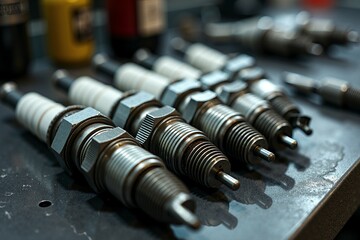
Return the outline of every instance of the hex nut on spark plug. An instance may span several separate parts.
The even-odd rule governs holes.
[[[131,135],[121,128],[118,127],[116,128],[109,129],[99,134],[91,139],[88,150],[85,155],[84,159],[80,166],[84,176],[94,191],[98,192],[102,191],[98,187],[96,181],[97,178],[96,173],[96,168],[99,163],[97,162],[104,150],[115,142],[124,141],[125,138],[129,142],[133,142],[136,144],[134,140]]]
[[[147,114],[142,122],[138,132],[136,136],[136,139],[143,145],[149,148],[150,148],[151,142],[151,137],[156,130],[157,126],[162,122],[166,120],[175,119],[178,121],[182,121],[181,118],[180,114],[173,108],[168,106],[165,106],[158,109]]]
[[[116,109],[113,116],[113,121],[121,127],[125,129],[129,129],[129,125],[131,125],[133,120],[135,119],[132,118],[138,114],[135,113],[141,111],[141,109],[151,106],[155,106],[160,107],[161,105],[152,94],[149,94],[145,92],[144,92],[133,93],[132,98],[127,98],[130,97],[129,95],[125,98],[121,100],[120,101],[117,108]]]
[[[111,126],[115,126],[114,125],[111,120],[103,115],[99,112],[91,108],[86,108],[64,118],[59,125],[55,134],[53,140],[51,144],[51,148],[61,166],[70,174],[74,171],[76,171],[76,168],[71,160],[71,148],[73,144],[74,139],[79,131],[88,126],[94,123],[104,123]]]
[[[183,112],[183,116],[186,121],[190,123],[191,122],[195,119],[197,115],[201,114],[202,110],[202,108],[206,108],[206,106],[214,104],[221,103],[220,102],[217,97],[216,93],[215,93],[211,91],[207,91],[203,92],[197,93],[191,96],[189,101],[186,107]]]

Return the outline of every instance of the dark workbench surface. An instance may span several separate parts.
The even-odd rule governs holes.
[[[321,105],[316,98],[309,100],[296,98],[304,112],[312,117],[313,136],[307,137],[297,131],[294,136],[300,144],[298,152],[290,151],[281,153],[277,162],[261,167],[252,172],[243,170],[235,171],[234,175],[240,178],[242,185],[239,191],[232,192],[222,187],[219,191],[206,191],[196,187],[190,187],[197,202],[197,212],[204,225],[201,230],[195,232],[184,227],[166,225],[155,222],[137,210],[128,210],[117,201],[107,195],[101,196],[94,194],[83,180],[70,178],[57,163],[55,159],[45,145],[16,123],[14,112],[1,104],[0,109],[0,239],[7,239],[146,239],[159,239],[284,239],[297,237],[301,239],[315,238],[324,239],[334,237],[343,225],[360,204],[360,114]],[[281,58],[265,56],[257,57],[259,65],[267,70],[274,81],[278,82],[282,70],[292,71],[313,77],[332,76],[349,81],[355,86],[360,87],[360,46],[351,46],[347,48],[340,47],[333,50],[331,57],[306,57],[292,61]],[[20,90],[27,91],[35,90],[51,98],[64,102],[64,96],[57,93],[51,86],[50,76],[55,69],[46,59],[39,59],[34,62],[28,77],[18,81]],[[339,9],[331,14],[339,23],[348,24],[359,32],[360,10]],[[96,76],[89,68],[71,70],[75,75],[88,74]],[[51,201],[51,206],[41,208],[38,203],[44,200]]]

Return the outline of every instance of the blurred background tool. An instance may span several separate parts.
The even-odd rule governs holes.
[[[349,28],[345,27],[338,26],[334,21],[330,19],[320,18],[311,17],[310,12],[299,12],[296,17],[297,31],[301,34],[309,37],[316,43],[320,44],[324,47],[327,48],[332,45],[346,45],[352,43],[359,43],[360,39],[359,33]]]
[[[46,35],[48,52],[49,56],[54,63],[64,66],[71,67],[82,65],[89,63],[94,50],[94,43],[92,19],[91,4],[91,0],[42,0],[42,7],[46,29]]]
[[[348,82],[339,79],[327,77],[320,81],[317,81],[311,78],[298,74],[286,72],[283,75],[283,81],[297,91],[301,93],[306,94],[314,93],[320,96],[326,102],[336,106],[346,108],[351,110],[360,111],[360,89],[355,88],[351,86]]]
[[[146,48],[152,51],[156,51],[159,47],[162,33],[164,32],[166,24],[165,9],[165,4],[164,0],[106,0],[106,6],[108,18],[108,25],[110,41],[113,52],[119,57],[131,57],[138,48]]]
[[[256,52],[272,54],[291,57],[294,56],[308,54],[317,56],[322,54],[323,50],[322,46],[319,44],[313,43],[311,38],[297,33],[296,31],[292,31],[284,30],[275,26],[272,19],[269,17],[256,17],[247,19],[236,22],[226,23],[210,23],[205,26],[205,33],[209,40],[227,42],[236,42],[249,49]]]
[[[27,71],[30,59],[30,46],[28,32],[28,21],[29,17],[28,0],[0,0],[0,80],[17,78],[23,76]]]

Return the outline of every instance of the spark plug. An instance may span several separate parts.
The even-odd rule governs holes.
[[[221,100],[226,104],[230,106],[235,110],[243,114],[249,123],[251,124],[266,137],[269,142],[270,147],[274,149],[282,149],[286,146],[292,149],[296,148],[297,144],[296,140],[292,139],[292,128],[288,122],[286,121],[273,110],[267,102],[250,93],[247,93],[247,89],[246,84],[238,82],[234,91],[228,88],[223,89],[223,86],[229,84],[231,81],[227,73],[218,70],[198,76],[198,78],[204,90],[211,90],[217,93]],[[175,79],[180,79],[188,76],[191,80],[191,74],[187,74],[187,71],[182,71],[184,63],[172,61],[170,65],[168,61],[162,57],[158,57],[141,49],[135,54],[135,58],[140,62],[147,67],[155,69],[166,74],[167,77]],[[219,93],[226,92],[224,96]],[[166,71],[168,69],[172,69],[170,71]],[[160,69],[165,69],[165,72]]]
[[[199,82],[192,80],[182,80],[168,84],[170,80],[153,72],[147,70],[135,64],[129,63],[121,65],[117,64],[118,67],[116,71],[109,74],[116,63],[107,59],[102,55],[96,55],[94,59],[94,64],[97,71],[105,73],[112,78],[115,86],[119,89],[124,91],[133,90],[141,90],[149,92],[155,95],[163,104],[171,106],[177,109],[182,115],[187,122],[206,133],[209,138],[213,142],[235,163],[257,164],[262,158],[271,161],[275,158],[274,154],[266,150],[267,144],[265,138],[248,124],[242,115],[223,104],[221,102],[213,91],[203,91]]]
[[[257,67],[253,68],[246,69],[239,74],[238,79],[248,84],[248,88],[250,92],[259,97],[269,102],[275,111],[286,120],[290,123],[293,128],[298,128],[303,131],[307,135],[312,135],[312,130],[309,126],[311,119],[310,117],[301,114],[299,107],[289,99],[282,89],[267,79],[266,78],[264,70],[261,68]]]
[[[160,221],[177,224],[186,224],[193,228],[199,228],[199,221],[194,214],[195,203],[191,197],[185,185],[166,169],[161,159],[141,148],[134,138],[121,128],[114,126],[110,119],[91,108],[84,108],[80,106],[65,107],[50,100],[36,93],[22,93],[17,90],[15,84],[7,83],[1,87],[0,98],[2,102],[9,105],[15,110],[17,120],[35,135],[49,146],[62,167],[71,175],[82,175],[95,192],[109,192],[128,207],[137,207],[141,209],[152,217]]]
[[[317,56],[322,54],[323,50],[322,45],[315,43],[313,43],[311,38],[299,34],[295,31],[286,30],[275,26],[272,19],[269,17],[258,17],[231,23],[210,23],[206,25],[205,33],[211,40],[218,41],[228,41],[237,42],[251,50],[263,53],[269,53],[284,56],[295,56],[301,54],[309,54]]]
[[[333,44],[344,45],[351,43],[359,43],[360,39],[359,33],[355,31],[345,27],[341,27],[337,26],[332,20],[328,19],[320,19],[312,18],[308,12],[301,12],[296,16],[296,20],[297,30],[302,34],[308,36],[316,43],[320,44],[326,48]]]
[[[270,147],[276,150],[284,149],[286,147],[293,149],[297,148],[297,141],[291,138],[292,134],[292,128],[288,122],[276,113],[268,103],[268,102],[248,92],[247,84],[239,81],[231,82],[227,79],[227,74],[219,71],[216,71],[205,75],[200,79],[203,89],[210,89],[217,93],[222,102],[230,106],[230,107],[244,115],[247,121],[266,137]]]
[[[239,181],[228,174],[230,171],[230,163],[226,157],[220,151],[202,132],[196,129],[185,122],[174,108],[168,106],[164,106],[151,94],[144,92],[132,92],[124,93],[112,87],[99,82],[89,77],[80,77],[76,79],[69,76],[67,72],[63,70],[57,70],[54,75],[54,82],[57,87],[68,95],[70,101],[75,104],[80,104],[96,108],[101,112],[112,119],[115,124],[129,131],[146,149],[162,158],[169,169],[179,175],[185,176],[202,185],[207,187],[218,188],[222,183],[234,190],[238,189],[240,185]]]
[[[305,76],[293,73],[284,73],[283,77],[283,81],[294,88],[298,91],[306,94],[313,93],[320,95],[324,101],[337,106],[346,108],[351,110],[360,111],[360,89],[354,88],[346,81],[334,78],[324,78],[321,82]]]
[[[169,56],[158,56],[152,53],[145,49],[139,49],[134,55],[134,61],[138,64],[145,68],[149,69],[174,81],[185,77],[194,79],[198,79],[202,75],[202,71],[176,59]]]
[[[254,58],[250,56],[245,54],[241,54],[231,58],[224,54],[218,51],[200,43],[191,44],[187,42],[180,38],[175,38],[171,40],[171,46],[178,52],[184,56],[186,62],[199,69],[204,73],[206,73],[217,70],[221,70],[229,74],[230,78],[235,78],[238,73],[243,69],[255,66],[256,62]],[[141,62],[141,58],[145,58],[143,53],[140,52],[140,54],[135,55],[135,58]],[[179,68],[179,66],[176,66],[173,61],[171,66],[174,68]],[[163,64],[155,68],[159,69],[160,67],[165,68],[165,62]],[[154,71],[159,72],[159,70],[154,69]],[[191,76],[184,76],[187,77],[193,77]]]

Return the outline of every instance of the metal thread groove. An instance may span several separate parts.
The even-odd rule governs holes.
[[[283,134],[288,136],[292,136],[292,129],[289,123],[274,111],[270,110],[268,110],[259,115],[257,119],[254,121],[253,126],[261,133],[265,136],[269,143],[270,147],[271,147],[277,150],[278,149],[283,149],[285,146],[280,143],[278,137]]]
[[[203,114],[200,118],[200,122],[201,128],[219,148],[225,152],[230,159],[236,163],[253,163],[259,159],[258,157],[254,155],[252,150],[257,146],[266,148],[267,144],[265,138],[247,123],[245,121],[241,114],[237,112],[225,105],[221,104],[214,106]]]
[[[161,159],[142,148],[133,139],[125,138],[112,145],[107,149],[109,156],[105,154],[100,155],[98,161],[99,168],[95,173],[96,182],[104,189],[108,190],[111,194],[118,198],[125,206],[132,207],[138,207],[154,218],[160,221],[174,223],[182,223],[169,213],[168,206],[172,200],[182,195],[188,197],[186,202],[188,210],[193,211],[195,206],[185,185],[166,169]],[[111,152],[111,149],[115,150]]]
[[[156,146],[156,153],[160,155],[165,161],[168,167],[179,174],[185,175],[203,185],[210,187],[217,187],[218,185],[217,180],[216,182],[212,173],[213,167],[221,164],[227,172],[230,170],[230,164],[228,160],[209,140],[202,132],[184,122],[177,121],[169,123],[159,136]]]
[[[137,165],[155,156],[147,152],[147,151],[136,145],[124,145],[118,149],[114,152],[106,163],[104,171],[102,176],[104,184],[108,191],[109,191],[114,195],[120,199],[125,205],[129,206],[133,206],[134,203],[127,197],[125,192],[125,188],[131,188],[131,184],[126,182],[129,175]]]
[[[267,148],[267,143],[265,138],[257,131],[253,128],[246,122],[242,122],[234,125],[229,130],[225,140],[224,145],[226,150],[229,154],[230,159],[241,160],[236,163],[243,164],[251,164],[255,162],[256,157],[253,152],[256,146]]]
[[[215,180],[215,174],[214,170],[224,170],[224,172],[230,172],[230,165],[228,159],[211,143],[207,141],[200,141],[192,143],[188,148],[186,154],[186,158],[183,164],[184,169],[188,172],[191,177],[204,184],[210,187],[218,187],[221,183]]]
[[[279,96],[271,100],[271,104],[273,108],[275,111],[286,119],[289,119],[290,115],[295,113],[299,114],[300,112],[300,111],[296,104],[291,101],[288,97],[283,96]]]
[[[227,106],[222,104],[218,104],[209,108],[209,109],[200,116],[197,120],[195,124],[203,131],[204,131],[211,140],[211,141],[216,143],[221,150],[223,148],[221,142],[220,138],[224,138],[224,135],[227,129],[235,122],[241,122],[245,121],[241,114],[235,111]]]
[[[138,183],[135,194],[135,200],[137,205],[150,215],[155,216],[163,221],[167,221],[171,220],[171,215],[170,217],[166,210],[167,203],[180,193],[188,193],[188,191],[182,182],[179,181],[175,176],[165,169],[155,168],[146,172],[142,177]]]
[[[344,99],[344,105],[350,109],[356,110],[360,110],[360,90],[350,87],[346,93],[345,92]]]
[[[183,146],[186,141],[191,141],[192,138],[197,137],[204,135],[200,131],[183,122],[173,122],[168,124],[161,134],[158,139],[158,144],[154,144],[155,146],[155,151],[157,154],[161,154],[168,167],[176,171],[177,173],[182,174],[183,172],[181,168],[181,164],[176,161],[181,161],[179,153],[184,153],[179,149]],[[203,136],[204,140],[207,138]]]

